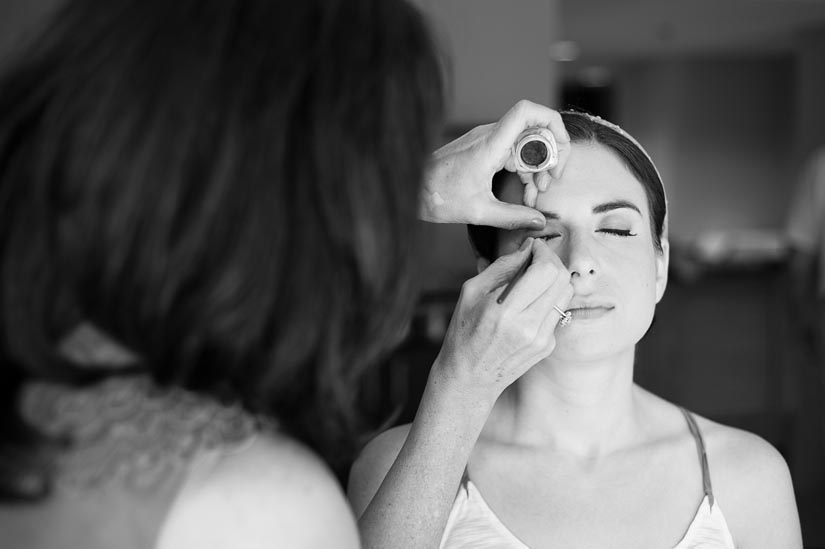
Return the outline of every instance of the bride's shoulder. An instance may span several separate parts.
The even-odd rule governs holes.
[[[718,477],[724,471],[730,473],[734,480],[738,478],[749,481],[755,476],[764,477],[786,476],[788,469],[784,457],[773,445],[760,436],[751,432],[714,421],[694,413],[694,417],[705,444],[709,462],[713,461],[713,471]]]
[[[705,443],[709,469],[714,495],[724,512],[734,537],[744,546],[801,547],[799,522],[792,482],[788,466],[784,457],[772,444],[754,433],[722,424],[694,414],[697,424]]]

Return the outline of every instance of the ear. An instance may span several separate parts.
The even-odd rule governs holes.
[[[479,274],[485,270],[491,263],[488,259],[479,256],[476,260],[477,271]]]
[[[656,304],[660,301],[666,289],[668,277],[669,257],[669,242],[666,238],[662,238],[661,242],[662,248],[662,252],[656,251],[655,265],[656,267]]]

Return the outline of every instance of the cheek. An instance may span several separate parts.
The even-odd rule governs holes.
[[[622,285],[628,292],[634,294],[637,298],[645,298],[649,297],[652,303],[655,303],[656,295],[656,266],[655,255],[648,253],[635,253],[617,258],[616,269],[614,272],[621,273]]]

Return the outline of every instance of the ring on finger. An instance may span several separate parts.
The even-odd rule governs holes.
[[[553,306],[554,310],[559,313],[560,317],[559,325],[562,327],[569,325],[572,320],[572,313],[569,311],[565,311],[557,306]]]

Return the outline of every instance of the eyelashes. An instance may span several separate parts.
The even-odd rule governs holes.
[[[618,229],[600,229],[599,232],[610,234],[618,236],[625,237],[636,236],[636,233],[632,233],[630,230]]]
[[[637,234],[625,229],[620,229],[606,228],[604,229],[599,229],[597,232],[608,234],[615,236],[622,237],[632,237],[637,236]],[[546,241],[561,237],[561,233],[552,233],[536,237]]]

